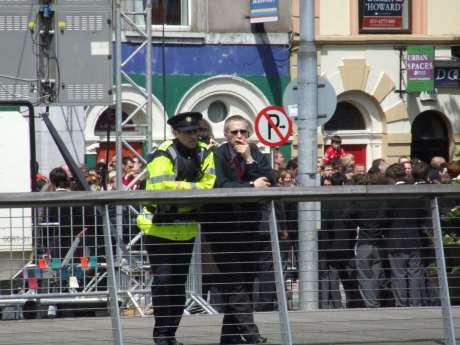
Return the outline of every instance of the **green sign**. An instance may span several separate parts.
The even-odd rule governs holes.
[[[415,47],[408,47],[407,50],[406,64],[407,76],[407,92],[430,92],[434,91],[434,47],[430,46],[419,46]]]

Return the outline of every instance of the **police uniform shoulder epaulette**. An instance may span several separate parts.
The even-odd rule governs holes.
[[[173,146],[172,147],[173,141],[171,140],[167,140],[161,144],[156,148],[154,152],[152,152],[149,156],[149,163],[153,161],[156,158],[161,156],[165,156],[173,160],[175,159],[174,154],[171,154],[171,151],[174,151],[175,154],[175,150],[170,150]]]

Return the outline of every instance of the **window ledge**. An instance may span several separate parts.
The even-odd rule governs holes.
[[[316,36],[315,42],[318,44],[346,44],[344,45],[356,44],[414,44],[418,43],[423,44],[431,43],[442,44],[450,44],[459,41],[459,35],[426,35],[404,34],[361,34],[359,35],[329,36]]]
[[[250,45],[259,44],[282,45],[289,45],[289,35],[286,33],[268,33],[264,35],[249,33],[213,33],[197,32],[168,30],[164,32],[165,42],[169,44],[233,44]],[[144,36],[136,31],[123,31],[124,39],[129,42],[141,42],[145,40]],[[161,43],[163,40],[163,32],[158,30],[152,30],[152,43]]]
[[[202,32],[195,32],[164,30],[164,39],[166,43],[177,43],[198,44],[202,44],[205,42],[206,34]],[[145,39],[143,35],[136,31],[124,31],[125,40],[133,42],[144,41]],[[163,40],[163,32],[159,30],[152,30],[152,43],[161,43]]]

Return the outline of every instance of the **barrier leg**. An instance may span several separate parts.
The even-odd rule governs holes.
[[[187,297],[185,312],[190,314],[195,310],[203,311],[208,314],[212,315],[216,315],[219,313],[208,302],[202,298],[202,253],[201,246],[202,248],[201,230],[195,240],[192,258],[189,272],[187,281],[187,285],[186,289]]]
[[[440,293],[443,318],[444,332],[446,340],[446,345],[456,345],[455,331],[451,306],[450,301],[450,297],[447,278],[446,266],[444,253],[443,240],[440,221],[438,201],[436,197],[431,200],[431,210],[434,240],[436,256],[438,278],[441,291]]]
[[[114,261],[112,247],[112,241],[108,208],[108,205],[105,205],[102,210],[104,221],[104,240],[106,255],[106,259],[108,278],[108,284],[110,303],[110,311],[112,323],[113,340],[115,345],[123,345],[122,327],[121,324],[119,307],[118,302],[117,285],[117,281],[115,273]]]
[[[270,207],[270,218],[269,222],[271,242],[272,250],[277,294],[279,314],[281,330],[281,340],[283,345],[292,345],[292,335],[289,321],[287,299],[285,287],[280,248],[279,244],[278,231],[274,202],[271,200]]]

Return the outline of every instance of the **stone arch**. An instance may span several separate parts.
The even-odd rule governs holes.
[[[342,65],[337,68],[340,70],[329,78],[338,94],[354,91],[361,91],[371,96],[375,102],[379,104],[383,114],[382,121],[386,124],[395,123],[401,121],[409,121],[407,107],[399,95],[393,92],[396,88],[396,84],[389,74],[383,71],[379,71],[371,68],[367,63],[366,59],[360,58],[354,59],[342,59]]]
[[[124,139],[131,141],[145,141],[146,107],[146,98],[139,90],[128,85],[122,85],[122,110],[129,114],[136,111],[132,119],[132,123],[139,125],[135,130],[124,133]],[[85,139],[87,150],[92,151],[106,134],[96,133],[96,125],[99,118],[109,106],[91,106],[86,110]],[[154,141],[160,141],[167,137],[171,137],[171,132],[165,121],[167,114],[163,117],[164,109],[162,104],[157,98],[153,96],[152,101],[153,112],[152,117],[153,128],[152,129],[152,137]],[[115,135],[112,139],[114,141]]]
[[[345,92],[338,95],[337,102],[345,102],[349,103],[359,110],[363,118],[365,126],[365,129],[353,130],[344,130],[322,131],[324,139],[333,135],[337,134],[341,136],[344,144],[362,145],[366,145],[366,161],[368,165],[374,159],[382,157],[383,140],[384,124],[382,120],[382,111],[381,109],[372,96],[363,91],[354,90]],[[326,144],[328,144],[327,140],[322,141]]]
[[[223,130],[224,120],[217,122],[211,121],[208,115],[209,106],[214,102],[218,101],[225,104],[227,111],[227,116],[238,114],[244,116],[253,123],[256,116],[259,111],[270,104],[264,93],[252,83],[244,79],[235,76],[227,75],[222,75],[209,78],[198,83],[185,94],[180,101],[176,109],[176,113],[187,111],[198,111],[202,113],[204,117],[211,125],[215,136],[218,140],[223,138]]]

